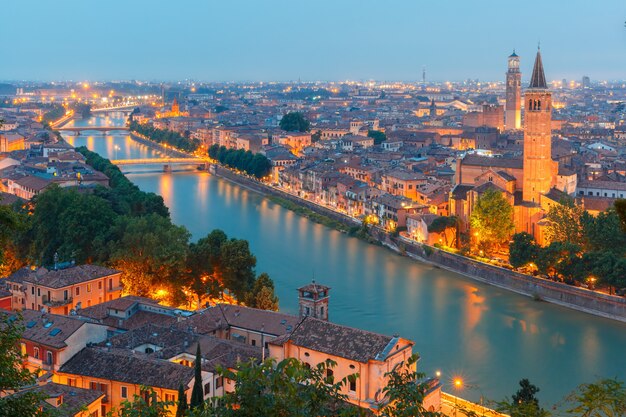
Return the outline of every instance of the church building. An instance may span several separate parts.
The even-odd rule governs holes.
[[[552,159],[552,139],[551,135],[552,97],[547,85],[540,50],[536,56],[530,83],[524,95],[525,104],[523,154],[522,158],[511,158],[484,156],[469,154],[457,160],[456,183],[450,194],[450,213],[459,217],[461,232],[468,232],[472,209],[479,197],[488,189],[495,189],[501,192],[514,208],[515,233],[526,232],[532,234],[538,243],[545,244],[545,216],[551,205],[559,203],[562,198],[575,193],[576,175],[566,169],[560,170],[558,162]],[[515,124],[509,123],[513,116],[516,121],[518,116],[512,110],[520,107],[508,105],[517,98],[514,89],[516,80],[520,80],[519,57],[515,53],[509,57],[509,71],[507,75],[507,86],[506,129],[514,129]]]

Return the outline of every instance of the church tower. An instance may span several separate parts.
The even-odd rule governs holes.
[[[539,195],[548,193],[552,186],[552,171],[553,165],[551,157],[551,113],[552,109],[551,94],[547,86],[540,51],[538,50],[529,87],[525,93],[525,116],[523,150],[523,198],[524,202],[539,204]]]
[[[516,130],[521,128],[521,85],[520,58],[514,51],[508,58],[508,70],[506,74],[506,94],[505,117],[505,130]]]
[[[298,288],[299,296],[299,313],[300,317],[311,316],[318,319],[328,321],[328,316],[329,292],[330,288],[329,287],[318,284],[313,280],[311,284]]]

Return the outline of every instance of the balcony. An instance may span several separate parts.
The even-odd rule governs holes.
[[[43,299],[43,304],[49,307],[59,307],[67,305],[72,304],[73,299],[74,298],[70,297],[68,299],[60,300],[49,300]]]

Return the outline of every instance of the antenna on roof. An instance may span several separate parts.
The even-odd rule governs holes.
[[[58,258],[59,260],[58,252],[55,252],[53,257],[54,265],[54,270],[57,270],[58,266]]]

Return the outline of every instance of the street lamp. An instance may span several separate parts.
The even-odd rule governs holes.
[[[114,146],[115,154],[115,158],[117,161],[117,151],[120,150],[120,147],[117,145]]]

